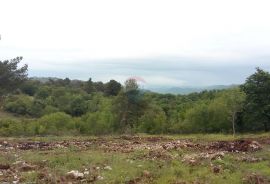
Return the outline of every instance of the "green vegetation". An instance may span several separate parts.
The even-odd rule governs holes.
[[[226,136],[222,134],[210,135],[192,135],[172,137],[172,136],[161,137],[155,136],[125,137],[110,137],[104,136],[103,138],[91,137],[44,137],[12,138],[4,139],[9,146],[4,150],[9,154],[0,154],[0,167],[8,166],[11,167],[10,172],[1,171],[5,177],[0,177],[0,182],[5,181],[9,183],[13,181],[20,181],[20,183],[66,183],[70,182],[75,183],[150,183],[162,184],[171,183],[230,183],[235,184],[242,183],[247,184],[258,183],[269,183],[270,179],[269,162],[270,164],[269,144],[264,144],[264,141],[269,141],[269,133],[263,135],[259,134],[250,136],[246,134],[244,137],[255,140],[260,141],[261,145],[257,150],[241,151],[241,147],[235,148],[240,150],[237,152],[224,152],[220,146],[209,149],[206,145],[213,145],[213,143],[224,144],[224,142],[229,145],[233,143],[237,140],[230,135]],[[75,170],[82,174],[82,178],[70,178],[68,173]],[[174,143],[178,143],[178,145],[165,149],[165,145],[169,145]],[[4,141],[0,139],[0,145]],[[18,176],[14,179],[14,175]],[[187,148],[185,144],[189,145]]]
[[[160,94],[141,90],[135,79],[128,79],[123,86],[115,80],[111,80],[107,83],[99,82],[93,82],[91,78],[87,81],[64,79],[50,79],[47,81],[40,81],[36,79],[27,78],[27,66],[17,67],[23,57],[19,57],[15,59],[0,62],[0,68],[1,100],[0,135],[4,136],[27,135],[74,135],[83,134],[96,135],[122,133],[175,134],[184,133],[236,133],[269,131],[270,124],[270,74],[258,68],[256,72],[246,80],[245,84],[231,89],[206,91],[184,95]]]

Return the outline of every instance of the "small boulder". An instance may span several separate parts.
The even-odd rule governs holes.
[[[70,177],[72,179],[83,179],[84,177],[84,173],[82,173],[77,170],[73,170],[67,173],[67,177]]]
[[[105,169],[103,170],[111,170],[113,169],[109,166],[107,166],[103,168]]]
[[[36,167],[32,165],[25,163],[24,163],[19,167],[19,171],[23,172],[27,172],[30,171],[35,170]]]

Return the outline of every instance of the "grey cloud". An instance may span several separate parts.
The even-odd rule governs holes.
[[[168,57],[136,59],[103,60],[90,60],[92,61],[82,60],[76,61],[65,64],[64,63],[55,65],[51,64],[51,68],[46,69],[46,67],[42,69],[40,68],[30,69],[30,76],[44,76],[67,77],[87,80],[90,76],[95,80],[108,80],[116,76],[123,78],[130,76],[143,76],[147,82],[148,77],[149,79],[147,85],[151,86],[153,82],[153,77],[161,77],[165,78],[160,80],[160,86],[172,85],[167,80],[175,81],[179,80],[179,84],[183,81],[185,81],[185,85],[190,86],[220,85],[225,84],[236,84],[243,83],[246,77],[253,73],[255,71],[255,67],[260,67],[267,70],[270,70],[270,62],[269,62],[270,57],[266,56],[256,57],[245,60],[229,60],[231,61],[217,60],[197,59],[178,57]]]

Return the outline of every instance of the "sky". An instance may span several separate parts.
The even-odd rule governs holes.
[[[24,56],[23,62],[29,64],[29,76],[47,76],[86,80],[91,77],[95,81],[107,81],[111,79],[115,79],[121,82],[132,76],[138,76],[144,78],[146,86],[169,86],[173,87],[192,86],[226,85],[243,83],[248,76],[254,72],[256,67],[260,67],[266,70],[270,70],[270,22],[269,0],[153,0],[55,0],[0,0],[0,60],[9,59],[19,56]]]

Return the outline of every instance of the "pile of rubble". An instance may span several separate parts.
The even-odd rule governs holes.
[[[192,165],[196,165],[200,163],[201,161],[206,159],[213,160],[218,160],[216,159],[220,160],[225,156],[226,152],[222,152],[223,151],[219,152],[206,152],[195,154],[196,153],[192,154],[188,154],[183,157],[182,162]]]
[[[50,150],[58,148],[67,148],[72,146],[80,148],[87,148],[93,145],[93,140],[89,141],[78,141],[72,140],[74,141],[61,141],[51,142],[33,141],[15,142],[9,141],[11,142],[4,141],[0,141],[0,151],[19,150],[34,150],[32,149],[41,150]]]
[[[220,141],[212,143],[211,144],[206,146],[206,149],[211,150],[227,151],[230,152],[246,152],[257,151],[262,149],[262,147],[257,141],[245,140],[237,140],[235,141]]]
[[[198,144],[195,144],[190,141],[186,140],[176,140],[178,141],[174,141],[168,142],[162,145],[163,149],[168,150],[176,150],[186,148],[193,148],[198,146]]]
[[[32,165],[23,161],[17,161],[11,165],[7,164],[0,164],[0,182],[3,183],[19,183],[20,181],[21,174],[24,172],[31,172],[36,170],[38,166]]]
[[[19,150],[34,150],[32,149],[41,150],[50,150],[58,148],[62,148],[75,147],[79,149],[87,149],[92,146],[95,146],[95,148],[99,148],[107,152],[117,152],[128,153],[133,152],[139,150],[167,150],[165,151],[184,149],[194,149],[202,151],[204,150],[213,151],[211,150],[217,151],[240,152],[244,152],[257,151],[262,148],[260,144],[256,141],[248,140],[224,141],[211,142],[206,144],[196,144],[189,140],[179,140],[163,139],[159,137],[147,137],[143,138],[135,137],[133,139],[129,137],[122,138],[102,139],[102,138],[86,140],[76,140],[62,141],[46,142],[34,141],[14,142],[0,141],[0,151]]]

